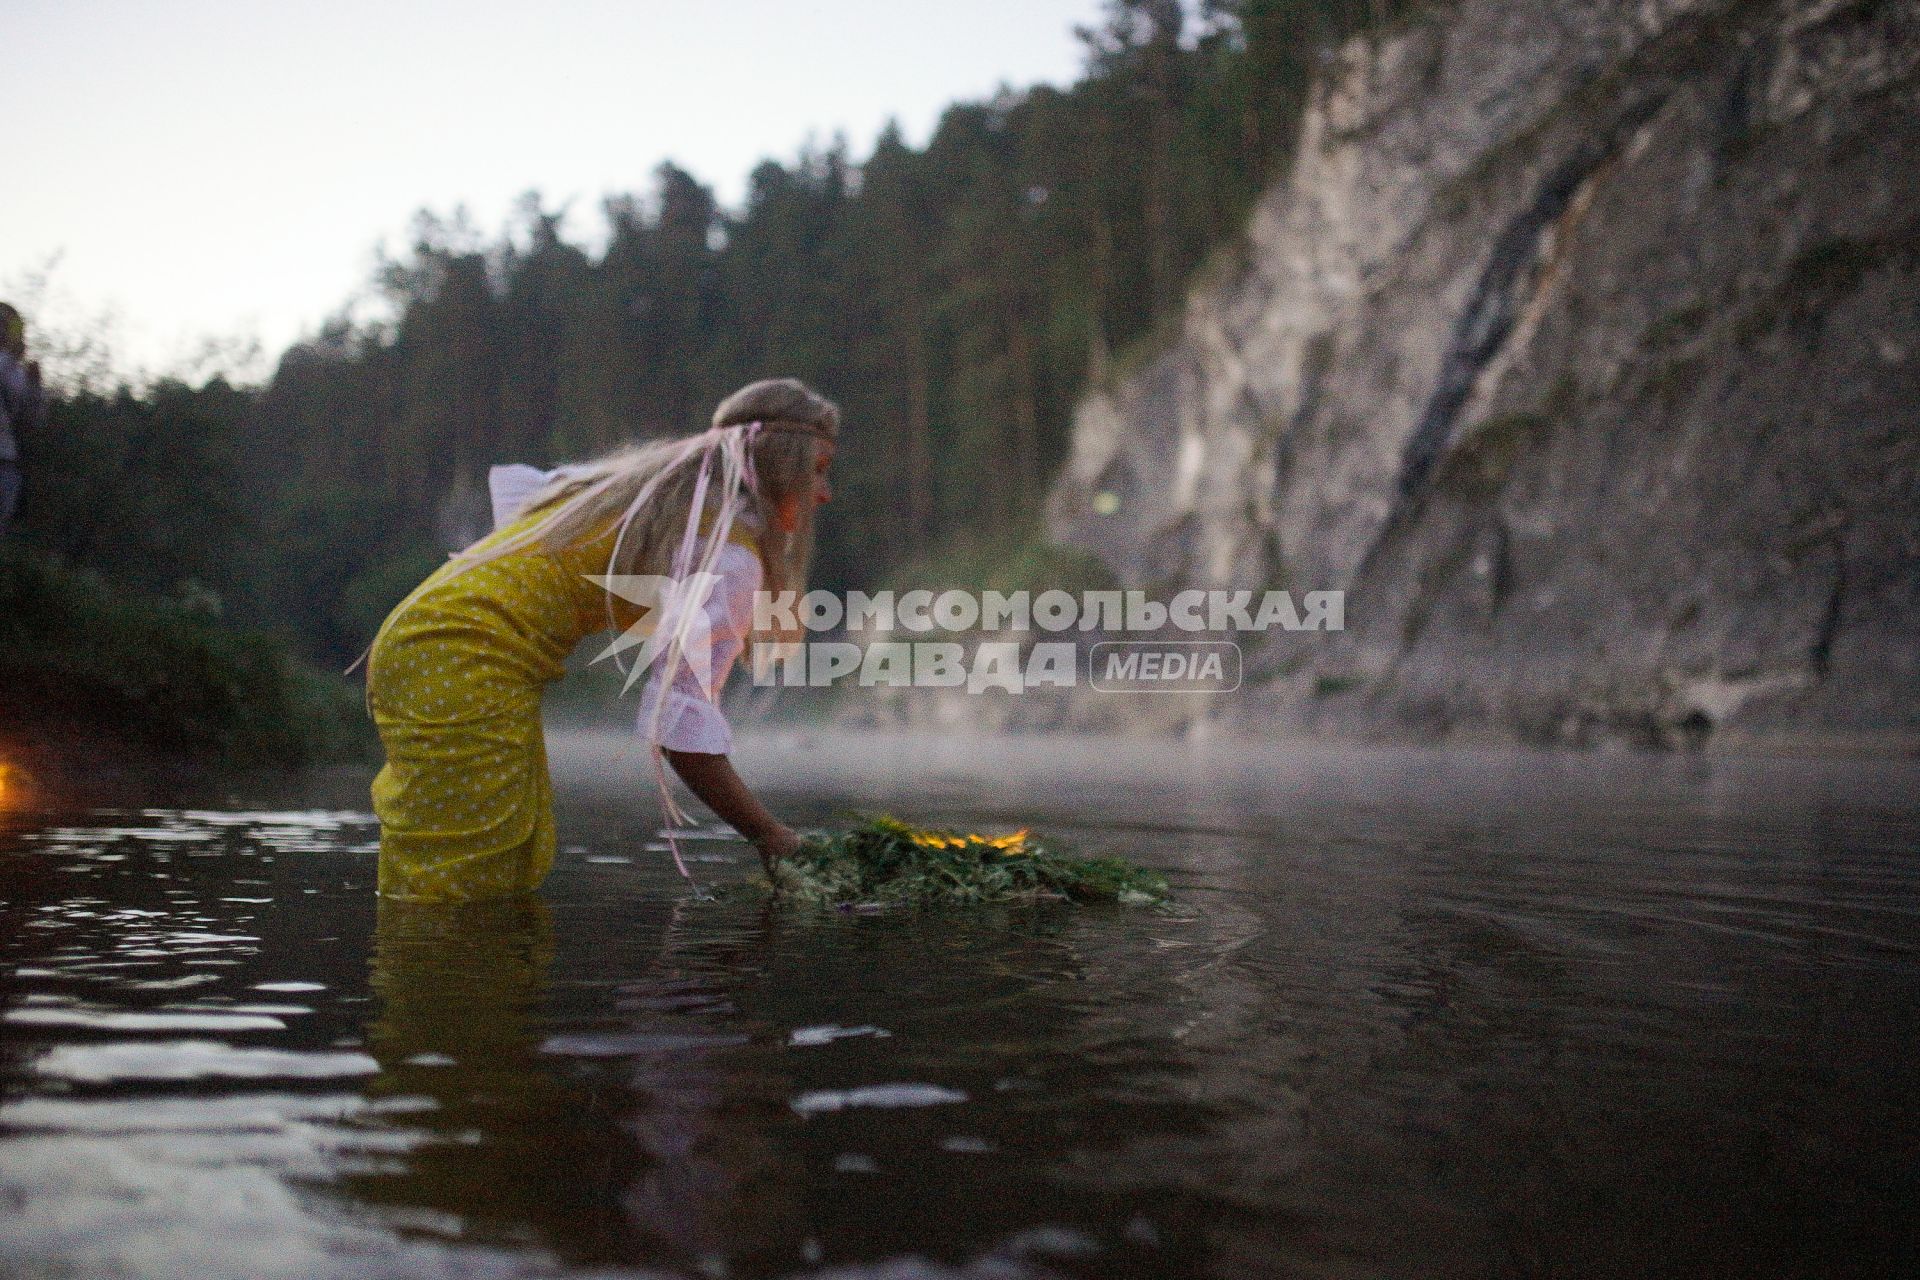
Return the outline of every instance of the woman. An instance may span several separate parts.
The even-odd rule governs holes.
[[[557,843],[540,717],[541,690],[564,673],[564,659],[583,636],[610,626],[626,637],[636,625],[651,632],[652,679],[642,700],[642,729],[650,742],[669,823],[684,820],[666,787],[664,759],[699,798],[755,845],[765,865],[794,851],[799,839],[755,798],[729,764],[730,731],[712,698],[751,633],[755,591],[803,591],[815,508],[831,497],[827,477],[840,424],[838,407],[795,379],[756,381],[723,400],[702,435],[632,448],[547,475],[514,518],[435,572],[388,616],[369,653],[368,702],[388,758],[373,784],[373,807],[382,824],[378,890],[384,896],[439,901],[530,892],[550,870]],[[653,598],[632,589],[664,576],[671,583]]]

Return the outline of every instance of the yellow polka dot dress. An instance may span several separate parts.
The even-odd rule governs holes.
[[[443,566],[394,611],[368,656],[368,703],[387,757],[372,786],[372,805],[381,825],[378,890],[381,896],[421,900],[465,900],[528,892],[538,886],[553,865],[557,839],[540,713],[543,687],[563,674],[565,657],[583,637],[608,626],[608,595],[585,575],[606,573],[612,530],[555,554],[535,544],[454,576],[454,564]],[[625,629],[639,616],[633,606],[614,599],[614,624]],[[484,548],[525,528],[515,520],[478,545]],[[732,540],[751,546],[752,534],[736,527]]]

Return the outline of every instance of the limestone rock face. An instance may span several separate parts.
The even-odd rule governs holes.
[[[1291,170],[1259,205],[1238,255],[1191,292],[1177,339],[1079,407],[1070,458],[1048,502],[1051,536],[1101,555],[1132,586],[1345,589],[1347,631],[1267,635],[1248,647],[1252,691],[1210,712],[1243,733],[1304,729],[1367,735],[1716,744],[1830,737],[1905,748],[1920,740],[1920,2],[1901,0],[1459,0],[1385,36],[1345,47],[1317,90]]]

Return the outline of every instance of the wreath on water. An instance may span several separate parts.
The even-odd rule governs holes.
[[[833,906],[927,904],[943,902],[997,903],[1048,900],[1105,901],[1131,905],[1157,905],[1169,900],[1168,884],[1163,875],[1116,857],[1069,857],[1026,830],[996,837],[916,826],[886,814],[861,814],[846,831],[809,836],[795,854],[776,863],[769,878],[776,893],[801,901]]]

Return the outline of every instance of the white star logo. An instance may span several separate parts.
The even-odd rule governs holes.
[[[616,597],[644,608],[646,612],[590,661],[594,663],[622,654],[638,645],[639,651],[621,689],[624,694],[664,651],[678,621],[684,616],[686,628],[680,660],[690,669],[710,701],[717,692],[712,688],[711,625],[704,606],[721,579],[717,574],[696,573],[683,580],[661,575],[583,575]],[[668,684],[675,673],[667,673]]]

